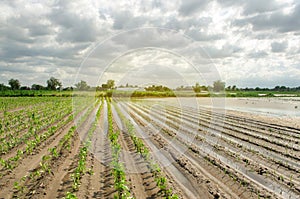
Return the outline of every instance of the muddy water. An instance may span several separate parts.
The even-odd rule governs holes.
[[[145,99],[146,102],[148,100],[153,101],[157,101],[165,103],[177,104],[177,106],[188,106],[196,108],[199,107],[208,107],[221,110],[230,110],[246,112],[265,115],[283,117],[281,116],[294,117],[300,117],[300,98],[295,97],[291,97],[287,98],[280,97],[266,98],[268,97],[264,98],[159,98]]]

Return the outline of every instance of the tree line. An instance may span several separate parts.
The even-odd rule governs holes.
[[[38,84],[34,84],[30,87],[26,86],[22,86],[18,79],[13,79],[8,80],[8,86],[1,83],[0,86],[0,91],[7,90],[74,90],[87,91],[89,90],[104,91],[116,89],[115,82],[114,80],[108,80],[100,86],[94,87],[89,86],[86,81],[82,80],[73,85],[76,87],[67,87],[63,88],[62,83],[60,80],[54,77],[52,77],[46,81],[46,86]],[[218,81],[214,81],[212,86],[201,85],[197,83],[193,86],[181,86],[174,89],[169,88],[165,86],[159,85],[153,85],[143,88],[147,91],[168,92],[175,90],[178,91],[193,91],[196,93],[205,92],[209,92],[214,91],[212,92],[233,91],[282,91],[280,92],[289,91],[300,91],[300,86],[298,87],[275,86],[274,88],[262,88],[258,87],[254,88],[239,88],[235,85],[225,87],[226,83],[220,80],[216,80]],[[134,86],[127,83],[126,86],[121,85],[117,88],[137,88],[137,85]]]
[[[100,86],[94,87],[89,86],[86,81],[80,80],[82,81],[80,81],[74,85],[76,87],[67,87],[63,88],[62,82],[58,79],[54,77],[51,77],[50,79],[46,81],[46,86],[45,86],[38,84],[34,84],[33,83],[31,87],[26,86],[22,86],[19,80],[17,79],[12,79],[8,80],[8,85],[4,85],[2,82],[0,85],[0,91],[9,90],[53,90],[51,91],[60,90],[79,90],[83,91],[92,90],[96,90],[94,89],[101,91],[106,90],[110,90],[115,88],[115,84],[114,80],[109,80],[105,83]]]
[[[226,84],[220,80],[213,82],[213,85],[211,86],[199,85],[201,84],[197,83],[193,86],[185,86],[187,87],[181,86],[175,89],[178,91],[185,91],[192,90],[197,93],[211,91],[217,92],[228,91],[272,91],[286,92],[291,91],[295,92],[296,91],[300,91],[300,86],[296,87],[278,86],[273,87],[275,88],[262,88],[258,87],[254,88],[247,88],[249,87],[243,88],[239,88],[235,85],[225,87]]]
[[[8,85],[10,86],[4,85],[2,82],[0,85],[0,90],[60,90],[62,89],[62,85],[61,81],[56,78],[52,77],[50,79],[46,81],[47,86],[43,86],[39,84],[34,84],[30,87],[26,86],[21,86],[20,80],[11,78],[13,79],[8,80]]]
[[[220,80],[216,80],[218,81],[214,81],[212,86],[210,86],[200,85],[197,81],[194,86],[181,86],[176,88],[176,91],[189,91],[193,90],[196,93],[212,91],[216,92],[220,92],[225,91],[225,82],[224,82]],[[235,85],[234,87],[236,87]]]

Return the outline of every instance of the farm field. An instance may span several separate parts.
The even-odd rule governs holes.
[[[206,102],[200,100],[184,99],[179,103],[177,98],[127,100],[119,98],[69,97],[17,97],[5,97],[0,99],[0,198],[132,198],[279,198],[300,199],[300,129],[293,117],[283,119],[274,115],[276,111],[267,116],[259,115],[248,108],[248,113],[237,113],[233,106],[228,110],[218,110],[225,106],[222,101],[216,103],[217,109],[212,108],[206,98]],[[294,109],[300,103],[296,100],[286,113],[298,117],[299,111]],[[239,103],[244,106],[253,102],[243,98]],[[235,102],[228,101],[229,106]]]

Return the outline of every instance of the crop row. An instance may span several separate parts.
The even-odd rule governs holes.
[[[141,121],[145,124],[151,122],[151,125],[155,125],[152,127],[155,129],[161,129],[162,134],[159,134],[159,137],[158,142],[163,142],[160,140],[165,140],[165,142],[170,139],[174,140],[172,141],[178,140],[177,148],[178,147],[180,143],[181,144],[185,146],[189,149],[194,153],[198,155],[202,154],[202,157],[207,157],[207,154],[211,154],[212,153],[211,146],[207,145],[206,146],[206,151],[203,151],[203,148],[199,148],[197,144],[195,143],[191,143],[192,139],[190,139],[183,134],[182,134],[177,130],[171,128],[161,123],[157,123],[156,119],[154,122],[153,118],[148,118],[144,115],[140,115],[143,117],[138,119]],[[180,161],[181,160],[176,157],[175,156],[175,160],[179,162],[181,165],[185,166],[185,164]],[[243,178],[235,176],[239,181],[244,182]],[[249,184],[249,183],[243,183],[240,185],[246,186],[250,185]],[[227,166],[223,165],[222,169],[226,170]],[[226,172],[224,173],[226,174],[230,174],[232,173]],[[232,175],[229,176],[232,177]]]
[[[136,132],[134,126],[129,119],[126,118],[121,111],[116,103],[114,103],[114,106],[118,114],[122,121],[125,126],[126,130],[134,144],[137,153],[138,153],[142,156],[149,166],[151,171],[163,197],[167,198],[168,199],[175,199],[179,197],[176,194],[172,193],[172,189],[168,187],[168,183],[166,178],[163,174],[161,169],[157,163],[150,157],[149,150],[144,143],[143,140],[138,137],[137,138]]]
[[[48,149],[49,153],[48,155],[43,155],[40,162],[38,167],[29,173],[29,175],[26,175],[21,178],[20,181],[16,181],[14,184],[15,193],[18,195],[21,195],[29,191],[27,185],[31,182],[36,182],[47,175],[51,174],[52,170],[50,169],[53,167],[54,163],[58,158],[62,157],[62,154],[67,152],[68,154],[71,149],[70,144],[74,135],[76,130],[76,126],[72,126],[69,130],[67,134],[63,136],[63,137],[59,142],[58,146],[54,148],[50,148]]]
[[[17,166],[18,166],[19,162],[23,157],[25,155],[31,155],[38,146],[43,142],[53,135],[60,129],[68,123],[72,121],[73,119],[73,115],[70,115],[67,120],[63,120],[58,123],[54,126],[51,127],[46,131],[42,134],[38,135],[38,134],[31,140],[27,140],[26,143],[24,151],[18,150],[16,155],[6,160],[5,160],[1,158],[0,159],[2,165],[5,169],[12,170]]]
[[[59,121],[58,122],[51,126],[46,130],[39,134],[34,131],[31,130],[21,138],[18,142],[25,142],[25,146],[23,150],[18,149],[17,153],[13,156],[7,159],[0,158],[0,162],[3,168],[2,169],[10,170],[10,171],[17,167],[21,159],[26,155],[31,155],[38,146],[63,128],[67,124],[73,121],[74,120],[74,116],[69,113],[66,114],[69,115],[66,119],[60,118],[55,118]],[[27,139],[31,137],[32,135],[34,139]],[[12,142],[11,144],[10,142],[9,146],[13,146]],[[4,175],[3,173],[1,177]],[[3,147],[6,145],[2,146]]]
[[[87,137],[84,141],[84,146],[81,147],[79,151],[79,159],[77,165],[77,166],[74,171],[71,175],[72,181],[73,182],[71,191],[66,192],[65,199],[75,199],[77,198],[76,193],[79,189],[83,175],[87,172],[90,174],[94,173],[91,169],[87,169],[86,166],[86,161],[88,153],[88,150],[91,145],[91,140],[94,133],[98,124],[100,117],[101,111],[103,107],[103,98],[101,104],[96,113],[96,117],[95,118],[91,125],[91,127],[87,133]],[[95,106],[98,106],[98,101],[96,101]]]
[[[185,107],[182,109],[186,110],[181,114],[193,117],[206,117],[206,119],[222,122],[227,125],[241,129],[250,131],[254,133],[257,133],[262,135],[269,136],[270,140],[281,139],[287,142],[295,142],[300,141],[299,129],[297,129],[285,126],[265,123],[261,121],[257,121],[252,119],[248,119],[242,118],[238,116],[225,115],[222,113],[217,113],[203,108],[196,110],[190,107]],[[182,111],[179,107],[169,106],[172,110],[178,113]]]
[[[21,135],[20,136],[18,132],[7,132],[5,137],[0,139],[1,145],[0,151],[3,155],[4,154],[8,152],[13,148],[23,143],[27,140],[28,140],[32,137],[36,137],[37,136],[43,131],[48,128],[51,128],[51,124],[52,125],[62,120],[63,118],[72,113],[72,109],[69,107],[62,106],[55,109],[53,110],[54,107],[50,107],[53,108],[48,110],[48,115],[42,118],[36,118],[33,113],[33,115],[32,115],[27,129],[24,129],[25,132]]]
[[[1,97],[0,100],[0,110],[1,112],[10,111],[14,109],[21,108],[21,109],[28,106],[32,106],[34,104],[35,106],[41,104],[50,102],[51,103],[54,101],[60,101],[63,99],[61,98],[35,97],[34,98],[30,97],[17,97],[19,98],[13,97]]]
[[[112,161],[111,163],[113,168],[112,169],[112,174],[114,178],[114,185],[117,192],[117,194],[113,197],[122,199],[125,198],[133,198],[130,193],[130,191],[127,185],[128,183],[126,180],[126,176],[124,166],[120,161],[119,155],[120,157],[121,146],[118,142],[118,138],[120,133],[119,130],[115,130],[114,127],[113,122],[113,118],[111,104],[111,98],[107,98],[106,100],[107,104],[108,127],[108,136],[111,144],[112,152]]]
[[[231,131],[238,132],[246,136],[250,142],[252,137],[253,138],[260,141],[265,143],[271,148],[275,146],[278,150],[282,150],[282,147],[284,147],[286,152],[287,148],[288,149],[295,152],[300,151],[300,149],[298,145],[294,143],[297,139],[298,138],[292,137],[287,138],[286,136],[278,136],[280,135],[277,131],[277,133],[270,128],[269,129],[268,131],[264,130],[265,131],[259,131],[255,128],[250,128],[245,125],[240,126],[242,125],[235,124],[238,122],[229,122],[223,117],[224,118],[213,116],[204,118],[202,113],[199,115],[188,113],[183,112],[180,114],[186,118],[188,117],[190,121],[203,123],[204,125],[207,124],[206,127],[212,126],[216,126],[222,128],[223,128],[228,131]],[[177,115],[179,111],[173,111],[173,114]],[[273,136],[277,134],[277,137]]]
[[[186,139],[185,143],[188,139],[187,140],[186,135],[184,136],[185,135],[180,135],[180,131],[179,131],[175,129],[171,130],[173,131],[173,133],[169,132],[171,131],[166,129],[164,132],[166,132],[170,134],[170,135],[177,136],[176,138],[181,138]],[[144,118],[148,120],[148,122],[156,122],[156,120],[154,121],[153,119],[149,118],[149,114],[148,116],[144,114]],[[217,143],[214,143],[210,146],[215,147],[222,147],[218,145],[215,144]],[[134,112],[138,112],[137,113],[141,114],[141,112],[139,113],[139,110],[135,109],[134,108]],[[157,125],[161,127],[165,124],[158,123]],[[196,131],[194,130],[187,130],[186,133],[191,132]],[[201,139],[202,141],[206,139],[204,138],[207,138],[207,135],[206,137],[202,137]],[[159,119],[157,120],[161,120],[160,116],[159,118],[157,113],[156,116]],[[169,124],[173,122],[171,122],[171,121],[167,123]],[[194,140],[192,138],[192,136],[190,140]],[[184,126],[185,125],[181,123],[181,125],[182,125]],[[223,151],[224,151],[223,147],[222,150]],[[204,149],[199,148],[202,150]],[[192,149],[194,150],[196,149],[193,149],[194,147]],[[182,120],[181,122],[183,122]],[[198,136],[197,134],[196,136]],[[189,143],[188,141],[187,143]]]
[[[178,139],[179,143],[174,139],[179,137],[175,137],[175,132],[168,131],[160,125],[156,126],[150,118],[145,119],[141,116],[135,111],[127,108],[128,117],[132,118],[147,135],[143,136],[150,136],[150,142],[157,146],[151,149],[157,148],[161,148],[162,156],[160,154],[159,158],[165,162],[169,162],[173,165],[172,161],[176,161],[180,167],[185,170],[183,174],[185,175],[187,181],[190,181],[192,177],[193,179],[199,181],[201,187],[203,182],[203,169],[199,169],[200,167],[198,163],[201,162],[201,165],[205,160],[196,161],[186,157],[183,153],[186,149],[180,145],[185,144]],[[219,189],[215,186],[209,186],[205,188],[210,194],[216,198],[220,198],[220,193]],[[196,190],[193,190],[194,182],[190,184],[191,185],[185,186],[187,185],[180,185],[187,188],[194,192],[193,196],[189,197],[199,197],[200,193]],[[186,176],[186,171],[191,175]],[[206,182],[210,182],[210,180],[206,180]],[[177,172],[182,172],[181,169]],[[127,105],[121,104],[125,107]],[[180,183],[182,176],[179,180]],[[194,188],[197,189],[197,187]]]
[[[230,133],[230,131],[222,131],[222,127],[221,129],[219,129],[222,133],[219,139],[223,140],[234,147],[238,147],[240,151],[241,150],[243,149],[243,153],[245,153],[245,150],[252,153],[251,157],[252,156],[256,156],[255,160],[256,159],[259,158],[258,156],[265,158],[268,162],[272,161],[279,166],[284,167],[290,171],[293,171],[298,172],[298,171],[297,167],[293,166],[296,162],[292,160],[288,160],[284,161],[281,160],[285,157],[278,157],[278,155],[274,154],[274,152],[272,156],[273,149],[268,150],[266,150],[270,148],[266,148],[263,152],[263,150],[257,151],[259,148],[257,147],[249,148],[248,145],[254,142],[249,141],[249,139],[243,137],[243,132],[244,131],[240,132],[236,129],[235,133]],[[206,123],[200,123],[200,128],[206,127],[206,130],[201,132],[209,131],[211,129],[218,130],[215,126],[207,124],[208,122]],[[187,122],[185,122],[186,125],[192,127],[190,128],[195,128],[196,121],[191,121],[191,123]],[[297,157],[292,156],[293,153],[285,156],[290,157],[288,158],[292,157],[292,159],[296,158],[297,160]],[[233,140],[236,138],[240,138],[239,139],[238,141]],[[281,151],[279,155],[285,155]],[[264,147],[259,145],[255,144],[255,146]],[[237,133],[241,134],[241,136],[236,136],[238,135]],[[186,117],[180,117],[185,119],[186,121]],[[172,116],[176,117],[176,114]],[[237,150],[236,153],[240,153]]]
[[[39,121],[43,121],[43,119],[48,118],[49,118],[49,114],[52,114],[52,111],[57,110],[54,114],[58,114],[60,109],[64,108],[71,108],[71,104],[69,100],[63,100],[60,102],[54,102],[42,103],[35,106],[26,107],[23,109],[18,111],[10,112],[4,112],[4,114],[2,118],[1,117],[0,128],[0,134],[3,138],[3,134],[4,132],[4,136],[8,134],[6,133],[11,133],[18,134],[19,132],[28,128],[30,123]]]
[[[17,195],[27,193],[34,185],[38,181],[51,173],[52,173],[52,169],[56,162],[60,159],[66,155],[71,151],[74,141],[74,137],[77,132],[77,127],[80,127],[84,122],[88,115],[90,115],[93,106],[89,106],[91,107],[86,110],[88,111],[83,111],[84,113],[80,115],[77,111],[79,117],[78,121],[77,126],[72,126],[66,134],[62,137],[57,146],[48,149],[49,154],[43,156],[38,167],[32,171],[29,172],[29,175],[26,175],[14,184],[15,192]],[[85,145],[79,149],[79,159],[78,166],[75,171],[78,173],[84,172],[85,168],[85,161],[87,154],[87,141]],[[69,123],[74,121],[74,116],[70,114],[69,119],[63,122],[61,126],[56,126],[58,130],[63,129],[63,126],[65,126]],[[74,175],[73,178],[75,184],[75,180],[79,177]],[[82,105],[81,109],[86,109],[86,106]],[[89,134],[89,140],[91,136],[91,133],[87,133]],[[96,105],[97,101],[95,104]]]
[[[238,146],[240,149],[245,147],[248,151],[253,152],[253,155],[258,155],[262,156],[266,155],[269,160],[274,160],[278,164],[285,167],[290,170],[293,170],[293,166],[290,166],[297,162],[292,161],[294,160],[278,161],[285,157],[281,157],[278,159],[273,158],[279,156],[274,154],[274,149],[267,150],[271,147],[269,147],[264,145],[260,146],[257,142],[249,141],[248,137],[243,135],[243,131],[233,130],[229,131],[228,129],[227,131],[222,128],[222,123],[221,122],[215,125],[216,120],[214,123],[208,120],[205,122],[201,120],[200,124],[197,119],[201,118],[199,115],[196,119],[191,119],[196,116],[189,115],[189,117],[184,115],[183,112],[181,115],[167,111],[168,115],[167,117],[179,123],[185,122],[184,123],[185,126],[198,131],[196,126],[199,126],[199,130],[201,133],[210,134],[206,132],[214,132],[214,134],[218,135],[220,139],[224,140],[235,147]],[[286,156],[293,159],[297,157],[285,153]],[[279,151],[279,155],[284,155],[284,151]],[[206,139],[204,138],[208,136],[202,136],[201,140],[202,139]],[[196,134],[196,138],[202,135]],[[256,150],[260,149],[256,146],[262,147],[259,151]],[[252,142],[253,146],[254,147],[250,147]],[[257,140],[261,140],[258,137]],[[268,147],[264,149],[263,147]]]

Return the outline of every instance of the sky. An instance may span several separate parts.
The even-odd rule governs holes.
[[[283,85],[293,87],[300,86],[300,2],[296,0],[149,0],[140,1],[134,0],[103,1],[99,0],[57,0],[53,1],[25,0],[0,0],[0,83],[8,84],[10,78],[19,79],[22,85],[30,86],[35,83],[45,85],[47,80],[52,76],[61,80],[64,86],[73,86],[76,82],[83,80],[93,86],[103,83],[108,79],[114,79],[118,85],[129,83],[144,86],[155,84],[161,84],[172,87],[183,85],[192,85],[196,82],[206,85],[210,85],[217,80],[225,81],[227,85],[236,85],[240,87],[273,87],[277,85]]]

